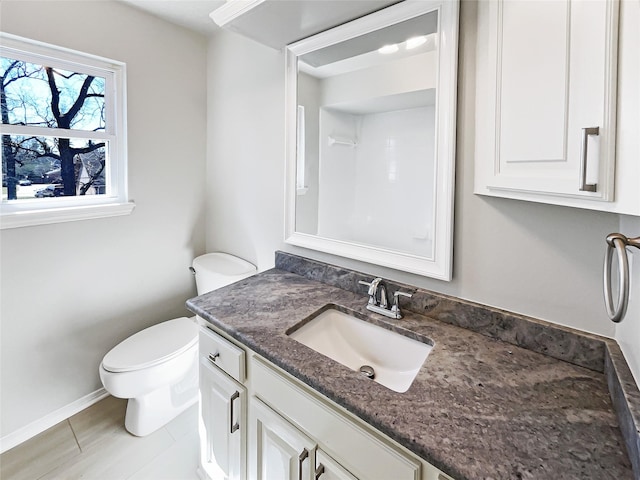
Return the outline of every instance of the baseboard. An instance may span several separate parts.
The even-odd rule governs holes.
[[[0,438],[0,454],[39,434],[60,422],[65,420],[88,407],[96,403],[109,395],[105,389],[101,388],[37,420],[19,429]]]

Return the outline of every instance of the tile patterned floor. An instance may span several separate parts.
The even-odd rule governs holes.
[[[139,438],[128,433],[124,428],[125,400],[109,397],[101,401],[22,444],[0,455],[0,479],[8,480],[198,480],[196,469],[198,462],[198,410],[196,404],[164,427],[146,437]]]

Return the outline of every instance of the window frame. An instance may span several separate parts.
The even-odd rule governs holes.
[[[131,214],[135,206],[128,198],[126,104],[126,63],[0,32],[0,56],[14,58],[32,63],[105,78],[105,110],[106,114],[105,131],[95,131],[63,129],[35,126],[0,124],[0,135],[24,135],[79,139],[86,138],[105,140],[108,150],[108,160],[105,170],[106,193],[97,195],[4,201],[0,202],[0,229],[46,224]]]

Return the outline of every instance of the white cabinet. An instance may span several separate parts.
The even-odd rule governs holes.
[[[257,398],[252,398],[250,410],[250,431],[249,438],[251,455],[250,478],[257,480],[270,480],[274,479],[289,480],[357,480],[348,470],[320,448],[316,442],[286,420]]]
[[[316,443],[315,460],[309,463],[316,468],[320,467],[321,459],[327,459],[324,465],[326,474],[324,478],[319,470],[319,479],[352,479],[436,480],[441,472],[426,462],[422,462],[416,457],[361,421],[346,414],[333,404],[259,357],[253,355],[250,359],[252,393],[249,408],[252,413],[255,405],[267,404],[273,411],[274,415],[284,418]],[[249,453],[251,467],[250,471],[259,469],[260,459],[252,447]]]
[[[420,459],[400,445],[254,353],[248,352],[208,327],[202,327],[200,333],[201,449],[201,469],[210,479],[255,480],[363,480],[378,479],[411,480],[448,480],[438,469]]]
[[[544,0],[533,2],[510,0],[479,1],[478,8],[478,34],[476,68],[476,114],[475,193],[623,213],[640,214],[640,203],[634,193],[632,198],[622,198],[624,192],[636,192],[640,186],[640,179],[624,174],[635,170],[630,159],[616,159],[616,101],[619,4],[617,0]]]
[[[246,399],[246,389],[215,367],[209,364],[209,360],[201,359],[200,368],[201,410],[201,416],[203,423],[206,427],[204,434],[201,438],[202,460],[202,467],[210,477],[216,477],[212,473],[222,471],[227,479],[240,480],[244,478],[244,450]]]
[[[250,410],[250,435],[249,439],[251,455],[250,478],[257,480],[270,480],[274,479],[287,480],[311,480],[315,471],[315,442],[256,398],[252,398]]]
[[[323,480],[358,480],[354,476],[322,450],[316,450],[316,479]]]
[[[226,350],[229,365],[237,366],[239,362],[232,362],[228,359],[237,358],[237,352],[241,353],[242,361],[244,361],[244,352],[214,333],[203,329],[200,333],[200,414],[202,426],[200,437],[201,459],[201,468],[209,478],[216,479],[243,480],[246,476],[246,417],[247,389],[217,364],[225,359],[219,353]],[[235,356],[229,355],[229,351],[236,352]],[[238,368],[232,368],[234,374]]]

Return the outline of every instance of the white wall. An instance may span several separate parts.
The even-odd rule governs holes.
[[[392,249],[428,257],[432,255],[432,233],[434,200],[435,106],[431,105],[411,109],[353,115],[328,108],[321,111],[320,146],[320,187],[318,207],[318,231],[320,236]],[[329,137],[356,142],[356,146],[328,143]]]
[[[606,235],[619,229],[618,215],[473,195],[476,6],[473,1],[463,1],[461,7],[460,67],[459,71],[454,264],[453,282],[444,282],[286,245],[283,241],[284,141],[284,60],[281,54],[229,32],[221,32],[210,42],[209,72],[217,76],[209,80],[211,99],[209,106],[210,146],[216,143],[215,149],[209,149],[209,186],[221,190],[216,199],[225,206],[211,209],[208,221],[208,248],[228,249],[257,263],[260,270],[273,266],[273,250],[281,249],[490,305],[608,336],[614,336],[614,326],[606,317],[602,297],[602,265]],[[235,193],[232,185],[247,186]],[[635,54],[630,47],[621,57]],[[238,111],[249,112],[240,121]]]
[[[434,177],[435,135],[435,105],[411,109],[364,115],[361,122],[360,144],[356,150],[356,168],[360,172],[355,183],[356,199],[355,230],[359,232],[355,238],[360,244],[368,240],[375,245],[427,257],[432,256],[433,237],[432,232],[435,183]]]
[[[319,118],[320,125],[319,132],[319,164],[318,187],[318,220],[317,229],[320,236],[342,240],[353,241],[353,218],[356,213],[357,194],[354,182],[357,177],[357,147],[339,144],[329,145],[329,137],[346,142],[356,142],[358,138],[358,116],[326,108],[321,108]]]
[[[115,2],[90,1],[1,1],[0,6],[1,31],[7,32],[127,62],[128,79],[129,191],[137,209],[129,216],[2,230],[1,237],[1,433],[3,437],[101,388],[97,367],[106,352],[125,337],[153,323],[188,314],[183,302],[195,294],[194,281],[188,270],[192,257],[205,251],[204,209],[206,58],[206,39]]]
[[[219,250],[237,255],[255,264],[261,271],[274,265],[274,250],[281,246],[284,233],[284,178],[285,172],[284,83],[285,71],[284,54],[233,33],[221,31],[210,39],[208,51],[207,144],[207,251]]]

